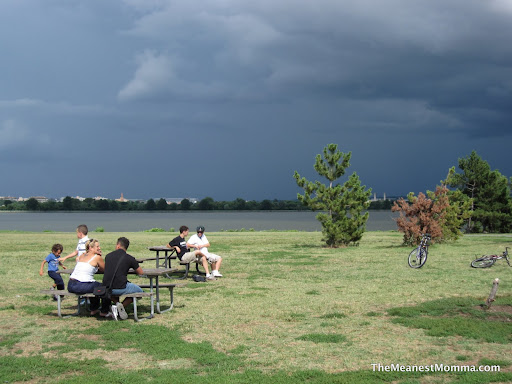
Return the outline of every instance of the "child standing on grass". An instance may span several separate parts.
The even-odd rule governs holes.
[[[64,290],[65,288],[64,282],[61,276],[57,273],[60,264],[65,270],[66,268],[62,263],[60,258],[59,258],[63,250],[63,246],[60,244],[54,244],[51,249],[51,253],[42,261],[39,274],[43,277],[44,271],[44,264],[48,262],[48,274],[54,281],[52,289]],[[57,299],[54,295],[54,300],[58,300]]]

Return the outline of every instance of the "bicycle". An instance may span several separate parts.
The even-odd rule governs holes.
[[[511,266],[508,254],[508,251],[509,247],[506,247],[504,252],[500,255],[485,255],[472,261],[470,265],[474,268],[484,268],[491,267],[496,261],[504,258],[507,262],[508,265]]]
[[[422,234],[422,237],[420,243],[417,248],[412,251],[409,255],[408,259],[408,263],[411,268],[421,268],[425,263],[427,259],[428,253],[428,248],[430,244],[431,238],[431,234],[425,233],[427,234]]]

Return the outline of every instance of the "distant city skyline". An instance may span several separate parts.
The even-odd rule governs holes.
[[[0,196],[0,200],[26,201],[31,198],[34,198],[40,202],[45,202],[51,200],[61,202],[66,196],[82,201],[88,198],[96,200],[102,199],[120,201],[146,201],[150,199],[157,200],[163,198],[169,203],[180,203],[182,200],[187,199],[193,203],[196,203],[209,196],[200,198],[194,197],[183,197],[179,198],[175,197],[151,197],[146,199],[134,198],[125,198],[123,193],[119,198],[115,198],[99,196],[69,196],[69,195],[58,197],[34,196],[20,196],[16,197],[12,196]],[[400,197],[405,197],[405,195],[395,196],[389,196],[385,193],[379,197],[377,193],[372,193],[371,198],[374,201],[379,200],[396,199]],[[262,201],[267,199],[252,199],[258,201]],[[215,199],[211,198],[215,201],[224,201]],[[268,199],[272,201],[277,199]],[[297,200],[295,199],[286,199],[289,200]]]

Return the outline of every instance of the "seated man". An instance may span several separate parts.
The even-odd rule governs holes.
[[[125,298],[122,304],[119,301],[119,297],[126,294],[133,293],[144,292],[138,285],[132,283],[127,280],[128,271],[132,268],[137,275],[142,275],[143,271],[134,257],[126,253],[130,243],[126,237],[120,237],[117,241],[116,250],[106,255],[103,281],[103,285],[109,286],[112,281],[111,291],[112,289],[112,300],[116,304],[111,306],[112,316],[117,320],[118,315],[123,320],[129,318],[124,308],[133,302],[133,298]]]
[[[187,247],[194,248],[198,250],[204,254],[207,260],[212,266],[212,275],[215,277],[222,277],[222,275],[219,271],[222,260],[221,257],[208,251],[208,247],[210,247],[208,240],[204,234],[205,229],[202,225],[196,228],[197,234],[192,236],[187,243]]]
[[[201,263],[206,273],[206,279],[211,280],[215,280],[215,278],[209,273],[208,264],[204,254],[198,250],[190,251],[187,247],[187,243],[185,239],[189,232],[189,228],[186,226],[181,226],[179,230],[180,234],[169,242],[167,245],[167,247],[175,249],[178,257],[180,261],[188,263],[192,262]]]

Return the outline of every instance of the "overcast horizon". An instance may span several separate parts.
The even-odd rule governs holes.
[[[342,152],[352,152],[351,165],[341,183],[355,171],[372,194],[397,196],[434,190],[453,165],[473,151],[508,178],[512,176],[512,163],[508,158],[512,118],[512,0],[425,0],[421,1],[389,0],[247,1],[117,0],[108,2],[97,0],[3,0],[0,4],[0,50],[0,196],[75,196],[138,199],[189,196],[227,200],[293,200],[300,191],[293,177],[294,170],[310,180],[321,180],[313,169],[315,158],[330,143],[336,143]]]

